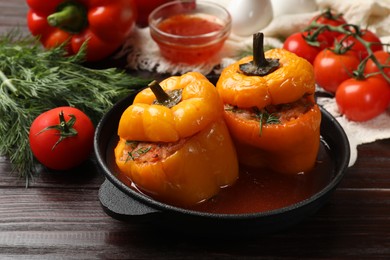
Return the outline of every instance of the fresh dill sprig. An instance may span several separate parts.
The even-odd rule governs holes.
[[[259,132],[260,137],[262,134],[263,126],[266,124],[279,124],[280,122],[279,118],[276,115],[265,110],[261,110],[257,109],[255,111],[255,118],[260,121],[259,122],[260,134]]]
[[[263,126],[267,124],[280,124],[281,122],[277,114],[273,113],[269,113],[266,109],[258,109],[257,107],[253,107],[251,115],[251,118],[257,121],[259,121],[259,136],[263,135],[262,134]],[[234,113],[247,113],[248,109],[241,109],[235,106],[234,106],[228,105],[230,106],[225,106],[225,111],[230,111]]]
[[[43,112],[59,106],[74,106],[85,112],[92,120],[96,124],[105,112],[119,100],[139,88],[147,85],[151,80],[135,77],[117,68],[99,69],[93,69],[83,65],[85,49],[81,50],[77,55],[67,56],[63,46],[44,51],[37,39],[26,36],[22,37],[13,31],[0,37],[0,156],[8,156],[14,171],[17,172],[28,181],[35,173],[35,161],[29,145],[29,128],[34,119]]]
[[[151,150],[151,147],[143,147],[141,148],[140,148],[136,150],[132,149],[134,150],[128,152],[128,159],[127,157],[126,162],[128,162],[130,160],[134,161],[135,159],[144,154],[145,154]]]

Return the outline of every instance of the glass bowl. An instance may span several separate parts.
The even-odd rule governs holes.
[[[203,63],[214,57],[222,48],[231,31],[231,17],[228,11],[223,7],[215,3],[198,1],[173,1],[160,6],[153,11],[149,16],[149,25],[151,37],[158,45],[162,56],[173,63],[196,64]]]

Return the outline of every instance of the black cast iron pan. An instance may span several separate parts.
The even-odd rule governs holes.
[[[314,214],[328,199],[341,180],[348,165],[350,154],[348,139],[340,125],[328,112],[321,108],[322,115],[321,132],[322,141],[329,149],[334,165],[334,171],[328,185],[311,197],[293,205],[270,211],[246,214],[217,214],[194,211],[172,206],[155,200],[136,191],[126,185],[115,176],[115,172],[110,168],[107,157],[110,142],[117,138],[117,126],[122,113],[133,101],[135,93],[120,101],[102,118],[97,127],[94,141],[94,145],[97,161],[106,178],[99,191],[99,198],[102,206],[106,213],[116,219],[163,228],[179,231],[191,234],[230,236],[238,237],[276,232],[296,224]]]

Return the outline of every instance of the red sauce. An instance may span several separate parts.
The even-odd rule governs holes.
[[[240,177],[234,185],[223,189],[213,198],[188,209],[197,211],[224,214],[231,214],[254,213],[269,211],[289,206],[309,198],[321,190],[328,185],[334,176],[334,165],[331,159],[329,151],[326,145],[321,143],[316,165],[312,171],[303,174],[291,175],[278,174],[266,169],[252,169],[240,168]],[[109,168],[118,173],[117,177],[128,186],[134,188],[131,182],[126,176],[121,174],[115,165],[115,161],[113,152],[108,155]],[[114,150],[115,140],[109,150]]]
[[[216,54],[220,50],[226,38],[220,38],[220,34],[213,34],[208,36],[194,37],[194,36],[207,34],[209,33],[218,32],[224,29],[222,25],[216,22],[217,17],[209,16],[204,16],[183,14],[181,15],[175,15],[164,20],[157,25],[158,29],[164,32],[178,36],[180,36],[175,38],[159,35],[152,31],[152,37],[159,45],[162,56],[174,62],[192,64],[200,63],[206,61]]]
[[[175,15],[164,20],[158,24],[158,29],[167,33],[182,36],[192,36],[214,32],[220,31],[222,29],[222,25],[211,21],[211,20],[197,16],[193,15]]]

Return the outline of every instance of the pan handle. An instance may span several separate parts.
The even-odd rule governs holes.
[[[139,202],[130,197],[113,185],[110,181],[106,179],[100,187],[99,192],[99,196],[100,202],[105,212],[110,216],[114,218],[119,220],[130,221],[139,223],[143,223],[151,221],[158,216],[161,212],[157,210]]]

